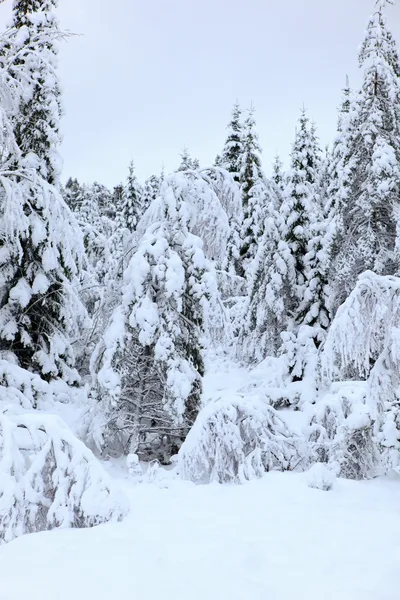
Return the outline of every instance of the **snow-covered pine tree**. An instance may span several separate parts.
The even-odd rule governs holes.
[[[276,207],[277,201],[276,196],[271,190],[263,225],[263,231],[249,277],[249,296],[246,304],[237,342],[237,354],[239,358],[250,363],[258,362],[269,356],[277,356],[282,345],[281,334],[288,327],[285,299],[289,297],[289,292],[287,278],[287,266],[285,261],[288,251],[284,238],[284,229],[280,214]]]
[[[150,205],[157,197],[160,191],[161,181],[156,175],[151,175],[145,182],[144,184],[142,198],[142,207],[143,213],[148,209]]]
[[[240,183],[241,158],[243,151],[243,126],[241,121],[242,111],[237,101],[233,107],[231,119],[227,127],[228,133],[220,159],[220,164],[216,166],[221,166],[231,173],[237,183]]]
[[[69,208],[73,211],[77,209],[81,192],[81,187],[77,179],[78,178],[72,178],[70,177],[67,181],[63,189],[62,190],[62,194],[65,201]]]
[[[265,207],[268,201],[268,195],[267,186],[261,165],[261,149],[259,145],[258,136],[255,127],[254,109],[253,107],[248,111],[248,115],[245,121],[243,131],[243,150],[240,157],[240,184],[242,196],[243,210],[243,216],[244,218],[240,233],[241,241],[240,255],[243,269],[243,274],[245,274],[256,254],[259,240],[262,233],[262,229],[265,216]]]
[[[128,228],[131,232],[135,231],[138,223],[142,215],[142,189],[136,176],[133,161],[130,162],[129,168],[128,177],[122,193],[121,213],[117,215],[117,219],[121,226]]]
[[[274,159],[272,170],[272,180],[276,187],[280,192],[283,192],[284,186],[284,181],[283,164],[279,156],[277,154]]]
[[[239,187],[240,181],[241,158],[243,151],[243,125],[241,119],[242,115],[242,111],[237,101],[233,108],[230,122],[227,127],[228,132],[222,152],[217,158],[215,162],[215,166],[221,167],[227,170],[231,175]],[[233,216],[230,220],[230,228],[231,232],[227,246],[226,264],[224,266],[225,270],[233,281],[238,277],[242,278],[243,272],[240,255],[241,241],[240,237],[243,220],[243,210],[241,210],[239,215]]]
[[[400,96],[399,61],[394,39],[386,27],[385,6],[387,2],[379,0],[369,21],[365,38],[360,53],[360,66],[364,67],[364,77],[361,89],[349,113],[351,118],[341,125],[346,141],[344,156],[339,165],[345,172],[345,180],[341,184],[338,193],[342,200],[340,208],[340,226],[334,240],[334,250],[332,274],[334,294],[334,309],[342,302],[354,286],[357,276],[368,268],[379,274],[394,274],[398,267],[396,249],[400,180]]]
[[[2,183],[4,189],[0,215],[1,227],[0,338],[0,350],[13,352],[22,366],[37,371],[47,378],[61,376],[70,382],[78,377],[73,369],[74,360],[70,336],[75,335],[84,310],[77,296],[75,285],[84,252],[81,233],[74,218],[59,193],[59,159],[57,151],[60,110],[59,88],[56,70],[56,44],[60,34],[53,10],[55,3],[48,0],[27,0],[14,3],[14,17],[13,26],[1,42],[0,60],[3,79],[12,91],[16,102],[9,110],[11,145],[12,151]]]
[[[291,156],[291,169],[285,189],[280,213],[284,230],[284,238],[282,251],[286,265],[286,288],[290,296],[285,298],[287,315],[291,317],[292,323],[285,335],[284,348],[288,353],[292,377],[302,378],[306,360],[304,353],[312,350],[312,342],[318,345],[322,337],[322,331],[328,326],[325,295],[325,256],[322,251],[321,239],[323,235],[322,213],[318,191],[318,174],[321,162],[320,151],[315,133],[315,127],[311,125],[303,108],[300,118]]]
[[[206,257],[204,251],[211,252],[216,245],[223,247],[223,241],[218,236],[225,231],[225,243],[228,232],[227,218],[208,180],[199,174],[191,172],[175,174],[165,179],[159,196],[140,226],[146,229],[124,275],[124,290],[121,304],[116,310],[97,352],[98,377],[103,415],[107,415],[107,426],[103,432],[102,446],[120,452],[137,452],[144,457],[159,456],[163,461],[168,459],[172,448],[184,439],[196,416],[199,406],[204,368],[202,354],[205,311],[209,300],[216,292],[216,275],[211,263]]]
[[[59,122],[62,111],[61,107],[59,82],[55,72],[57,53],[56,41],[60,36],[54,11],[58,0],[15,0],[13,7],[13,27],[15,34],[14,39],[9,41],[13,47],[10,51],[14,53],[14,60],[9,65],[12,75],[24,86],[29,78],[29,94],[25,94],[21,97],[18,113],[14,119],[14,132],[17,144],[21,150],[23,156],[33,152],[40,160],[37,168],[43,178],[51,184],[59,186],[60,160],[57,149],[60,143]],[[35,60],[39,52],[40,59]]]
[[[200,167],[198,159],[194,158],[194,160],[190,155],[188,150],[185,146],[180,154],[181,160],[181,162],[177,170],[178,172],[182,171],[191,170],[198,170]]]

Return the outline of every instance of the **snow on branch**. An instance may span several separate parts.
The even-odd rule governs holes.
[[[322,366],[323,372],[331,380],[335,377],[343,377],[351,366],[360,377],[368,377],[377,361],[384,354],[392,364],[400,365],[400,278],[389,276],[380,276],[368,270],[360,276],[352,293],[338,310],[330,329],[322,353]]]
[[[268,470],[292,470],[306,462],[306,453],[302,438],[290,431],[276,410],[261,401],[248,398],[244,399],[238,396],[229,401],[219,400],[208,405],[200,412],[196,421],[180,450],[178,464],[179,472],[184,479],[205,483],[209,481],[242,483],[262,476]]]
[[[104,522],[120,520],[127,511],[125,499],[113,486],[110,479],[90,450],[74,436],[62,420],[55,416],[30,412],[21,414],[0,413],[0,479],[2,483],[0,491],[0,541],[7,542],[22,534],[62,527],[90,527]]]

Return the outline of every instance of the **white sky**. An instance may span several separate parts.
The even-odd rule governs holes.
[[[60,53],[60,72],[66,112],[62,125],[63,135],[64,179],[71,175],[82,181],[97,180],[112,187],[125,178],[129,161],[133,158],[141,179],[159,172],[163,163],[167,171],[177,166],[181,149],[186,145],[192,155],[198,157],[203,166],[210,164],[223,145],[233,103],[237,98],[244,108],[254,103],[265,171],[270,173],[270,164],[277,151],[286,162],[299,112],[304,102],[310,116],[316,120],[321,142],[327,144],[334,135],[339,101],[347,72],[353,85],[359,82],[357,51],[362,40],[368,16],[375,4],[372,0],[178,0],[59,0],[59,16],[62,28],[83,34],[63,44]],[[390,27],[400,44],[400,6],[387,8]],[[12,0],[0,6],[0,27],[8,22]]]

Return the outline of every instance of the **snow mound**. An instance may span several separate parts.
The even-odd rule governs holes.
[[[307,473],[307,479],[309,487],[325,491],[329,491],[333,488],[336,478],[335,473],[324,464],[322,463],[315,463]]]

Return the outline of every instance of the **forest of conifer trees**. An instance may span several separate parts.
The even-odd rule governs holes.
[[[129,503],[104,464],[121,460],[133,478],[147,480],[166,467],[176,478],[198,483],[245,483],[273,470],[317,473],[313,486],[328,491],[336,478],[365,480],[400,472],[400,63],[397,43],[390,32],[390,0],[376,0],[359,53],[361,85],[354,89],[347,80],[337,114],[337,134],[326,149],[319,144],[318,127],[305,106],[300,112],[289,157],[277,157],[272,165],[263,164],[254,108],[233,104],[224,144],[212,165],[202,165],[184,148],[173,173],[159,172],[140,182],[133,162],[123,167],[125,179],[111,190],[99,182],[88,184],[60,173],[60,125],[62,101],[57,70],[57,49],[66,36],[55,15],[57,0],[14,0],[12,24],[0,36],[0,543],[24,534],[62,527],[82,528],[123,519],[129,510]],[[225,367],[247,373],[248,383],[235,394],[212,394],[206,380],[210,372],[215,379]]]

